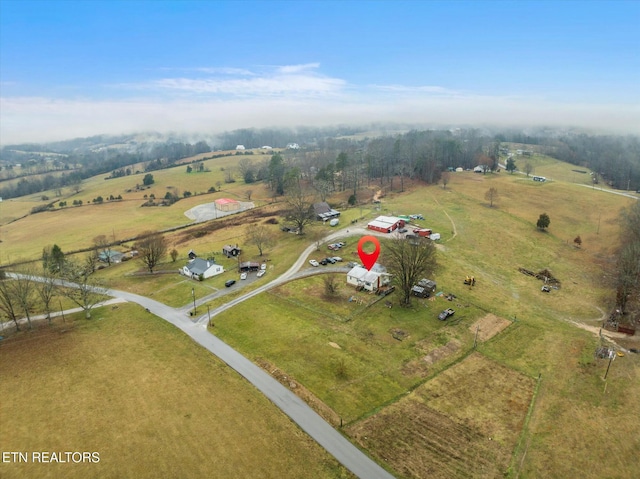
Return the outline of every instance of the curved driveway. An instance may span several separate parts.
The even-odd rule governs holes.
[[[337,431],[295,394],[284,386],[262,369],[208,331],[207,327],[209,314],[204,315],[193,322],[181,311],[146,297],[118,290],[107,290],[108,295],[138,304],[146,308],[153,314],[171,323],[193,339],[197,343],[211,352],[249,381],[286,414],[302,429],[354,474],[363,479],[393,479],[393,476],[346,439],[341,433]],[[307,257],[316,247],[313,243],[301,255],[287,272],[270,282],[211,311],[209,315],[213,317],[241,302],[292,279],[305,262]],[[344,229],[328,236],[325,240],[330,241],[353,234],[371,233],[363,228],[353,228],[348,235]]]
[[[363,479],[393,479],[393,476],[355,446],[329,424],[296,395],[259,367],[208,331],[207,327],[209,314],[202,316],[194,322],[180,308],[173,308],[150,298],[123,291],[108,289],[104,293],[115,298],[139,304],[153,314],[174,325],[190,337],[197,343],[211,352],[241,375],[257,388],[300,427],[356,476]],[[266,284],[217,308],[209,313],[212,317],[243,301],[296,277],[315,273],[320,271],[298,272],[308,255],[317,247],[312,243],[300,256],[291,268],[281,276]],[[373,233],[360,227],[352,229],[350,233],[340,230],[326,237],[325,240],[330,241],[353,234]],[[18,278],[19,274],[9,274]]]

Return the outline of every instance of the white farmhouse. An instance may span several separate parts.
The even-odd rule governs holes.
[[[375,292],[382,287],[388,285],[390,281],[390,276],[388,273],[377,270],[375,268],[370,271],[360,266],[356,266],[347,273],[347,283],[356,287],[361,287],[366,290],[371,292]]]
[[[195,279],[199,279],[201,274],[203,279],[206,279],[224,272],[224,267],[210,260],[205,260],[201,258],[195,258],[186,265],[183,268],[181,272],[186,276]]]

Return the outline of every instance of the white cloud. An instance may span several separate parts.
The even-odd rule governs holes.
[[[396,84],[359,86],[340,79],[318,74],[318,62],[297,65],[261,67],[254,70],[231,68],[195,68],[193,77],[166,78],[133,85],[115,85],[121,98],[133,90],[137,96],[122,100],[60,99],[37,97],[0,97],[0,144],[66,139],[97,134],[115,134],[154,130],[161,132],[175,131],[212,134],[238,128],[253,127],[346,124],[367,124],[373,122],[395,122],[419,125],[501,125],[510,126],[553,125],[586,127],[609,131],[640,132],[640,106],[636,104],[605,105],[578,103],[553,103],[542,98],[498,96],[482,96],[432,85],[409,86]]]
[[[263,68],[262,72],[256,72],[245,69],[231,68],[199,68],[192,70],[201,73],[206,73],[209,77],[169,77],[140,84],[125,84],[115,85],[120,89],[131,89],[139,91],[163,91],[169,93],[182,95],[186,94],[212,96],[235,96],[242,97],[253,96],[334,94],[340,92],[347,84],[344,80],[321,75],[313,71],[319,67],[318,62],[301,65],[283,66]]]
[[[308,64],[291,65],[278,67],[278,71],[283,74],[288,74],[297,73],[308,70],[314,70],[320,67],[320,63],[306,63]]]

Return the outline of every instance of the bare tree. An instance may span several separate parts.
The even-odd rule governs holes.
[[[304,233],[304,227],[313,222],[313,213],[312,209],[313,203],[313,197],[300,187],[296,185],[287,192],[285,199],[288,208],[287,219],[295,224],[300,235]]]
[[[234,168],[230,167],[226,167],[228,168],[225,168],[225,172],[224,179],[225,183],[233,183],[235,182],[234,173]]]
[[[253,162],[249,158],[245,157],[239,160],[237,167],[239,172],[243,179],[244,178],[245,178],[249,172],[253,170],[254,168]]]
[[[248,201],[251,201],[252,193],[253,195],[253,190],[251,189],[246,189],[244,193],[245,196]]]
[[[151,274],[153,270],[159,263],[165,255],[167,250],[167,243],[163,235],[157,232],[147,231],[141,234],[142,239],[136,242],[135,247],[139,254],[140,259]]]
[[[20,331],[18,319],[18,310],[19,306],[17,298],[14,292],[14,280],[3,274],[0,278],[0,310],[7,318],[15,323],[16,330]],[[1,271],[0,273],[5,273]]]
[[[60,290],[62,294],[82,308],[85,313],[85,319],[91,319],[91,309],[105,299],[106,290],[95,280],[92,277],[95,271],[96,261],[94,254],[88,254],[82,262],[70,261],[66,264],[62,275],[64,279],[63,286]]]
[[[485,194],[485,199],[490,202],[490,207],[493,207],[494,202],[498,201],[499,196],[498,191],[495,187],[491,187]]]
[[[325,290],[325,296],[330,297],[334,297],[337,295],[339,288],[339,282],[337,277],[335,274],[323,275],[323,279]]]
[[[531,163],[527,161],[524,166],[524,171],[526,174],[528,178],[531,173],[532,173],[533,169],[533,167]]]
[[[43,268],[39,281],[37,283],[37,291],[45,311],[48,322],[51,325],[51,318],[52,306],[51,306],[53,299],[56,295],[57,289],[56,278],[47,268]]]
[[[398,237],[385,242],[384,249],[384,257],[386,265],[394,280],[402,292],[403,296],[401,304],[405,306],[410,306],[411,302],[411,289],[419,280],[432,274],[436,267],[436,250],[432,241],[428,238],[406,239],[403,237]]]
[[[30,312],[34,305],[34,301],[36,297],[36,279],[31,270],[27,269],[22,269],[21,273],[16,276],[12,284],[13,288],[13,293],[18,304],[22,310],[27,320],[30,330],[32,327]]]
[[[446,189],[446,185],[450,182],[450,174],[448,171],[444,171],[441,175],[441,180],[443,185],[443,189]]]
[[[246,242],[257,247],[259,251],[259,255],[262,256],[265,249],[272,247],[275,242],[275,238],[271,230],[267,226],[254,224],[248,227],[246,231]]]
[[[172,259],[172,262],[176,262],[177,258],[179,254],[178,252],[175,248],[171,250],[170,255]]]

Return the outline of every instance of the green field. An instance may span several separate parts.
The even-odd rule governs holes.
[[[322,275],[293,281],[242,303],[216,317],[211,331],[295,390],[334,425],[343,424],[345,434],[400,477],[552,477],[635,477],[640,409],[640,358],[632,353],[615,359],[606,381],[602,380],[608,361],[594,359],[602,317],[613,305],[614,296],[603,270],[617,244],[619,210],[636,200],[581,186],[584,174],[572,172],[573,167],[537,154],[528,159],[547,183],[535,183],[523,175],[454,173],[446,187],[405,183],[405,192],[387,191],[379,212],[367,205],[344,210],[341,225],[377,214],[424,214],[425,220],[416,223],[441,233],[434,276],[440,292],[455,294],[455,301],[414,299],[411,309],[398,307],[397,292],[380,302],[375,296],[356,292],[339,276],[339,294],[326,297]],[[246,226],[279,217],[278,203],[270,204],[270,193],[262,186],[251,186],[260,208],[254,211],[166,234],[171,246],[179,250],[179,260],[159,266],[169,274],[144,275],[137,260],[103,269],[97,275],[110,286],[148,296],[174,307],[189,306],[192,287],[199,298],[223,289],[224,280],[237,277],[234,261],[216,256],[228,272],[199,284],[176,274],[190,248],[202,253],[219,252],[225,243],[239,243],[244,249],[243,260],[268,260],[268,274],[250,285],[207,303],[211,309],[284,273],[315,236],[336,231],[325,226],[305,237],[280,232],[278,224],[269,225],[279,241],[260,259],[256,248],[244,245]],[[38,214],[10,223],[2,212],[2,261],[13,258],[37,259],[45,245],[57,243],[65,250],[89,245],[96,234],[124,237],[148,229],[167,228],[185,222],[184,210],[224,195],[240,198],[248,186],[238,182],[218,193],[185,199],[167,208],[140,208],[141,194],[125,201]],[[79,322],[69,335],[48,334],[35,341],[38,353],[25,359],[24,345],[1,348],[3,364],[42,364],[53,336],[64,338],[72,350],[78,338],[95,337],[92,341],[130,341],[157,360],[158,380],[144,382],[152,396],[178,384],[166,384],[191,355],[216,362],[166,325],[142,322],[132,306],[103,311],[98,322]],[[193,180],[193,191],[205,191],[237,158],[208,160],[209,171],[195,180],[181,167],[154,173],[156,197],[170,186],[182,189]],[[112,406],[98,413],[97,431],[107,421],[128,419],[132,427],[152,428],[151,418],[132,419],[117,398],[121,382],[113,380],[115,391],[101,390]],[[214,386],[218,380],[187,379],[205,389],[212,402],[240,402],[260,396],[250,388],[224,394]],[[34,374],[23,376],[20,382],[7,375],[21,393],[9,396],[9,404],[17,404],[29,387],[44,397],[52,396],[56,384],[37,384]],[[100,178],[87,182],[84,197],[131,186],[132,177],[106,181]],[[542,294],[539,280],[523,274],[517,268],[539,271],[547,268],[561,283],[560,289]],[[474,347],[474,325],[493,316],[505,326]],[[145,362],[120,349],[109,349],[111,378],[132,361]],[[340,477],[345,472],[320,455],[315,460],[319,467],[303,477]],[[42,426],[36,417],[23,412],[19,448],[29,448],[29,428]],[[92,377],[80,376],[74,390],[85,395],[97,386]],[[454,321],[438,322],[437,313],[450,306],[456,310]],[[547,232],[536,230],[536,221],[542,212],[552,219]],[[340,255],[350,262],[357,237],[352,235]],[[483,196],[491,186],[500,194],[491,208]],[[229,465],[244,457],[241,450],[227,452]],[[123,458],[105,475],[131,466]],[[283,428],[260,423],[249,433],[258,435],[257,426],[284,432]],[[294,463],[306,453],[295,449],[287,456]],[[191,434],[174,423],[174,438]],[[135,324],[126,323],[119,313],[130,310]],[[478,280],[474,288],[462,284],[468,274]],[[10,215],[21,216],[15,202],[8,202]],[[179,359],[169,353],[174,342],[180,344]],[[281,471],[276,468],[261,475],[280,478]],[[55,436],[58,424],[41,432]],[[145,452],[147,444],[125,444]],[[224,448],[208,435],[211,448]],[[340,194],[331,201],[340,205],[345,199]],[[579,235],[583,242],[579,248],[572,241]],[[324,245],[317,257],[330,254]],[[599,444],[597,438],[606,438],[606,448]],[[624,344],[638,344],[637,336]],[[163,411],[158,400],[156,415]]]
[[[170,325],[132,305],[121,305],[116,309],[96,309],[90,322],[78,316],[55,328],[29,332],[4,341],[0,347],[0,379],[2,387],[0,448],[4,451],[28,452],[29,463],[2,463],[2,478],[171,477],[353,477],[257,391],[235,373]],[[38,464],[31,461],[32,452],[89,451],[99,453],[99,463]]]

